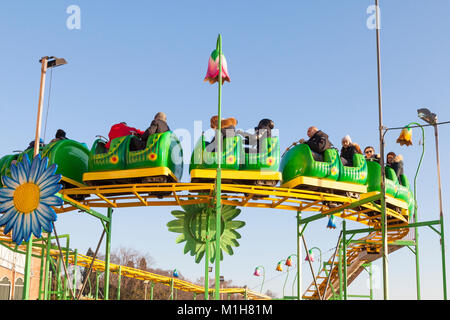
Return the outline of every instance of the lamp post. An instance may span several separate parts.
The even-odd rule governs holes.
[[[262,268],[263,273],[262,274],[263,278],[261,286],[260,293],[262,293],[263,286],[265,278],[265,270],[263,266],[261,265],[260,265],[256,267],[254,272],[253,275],[256,276],[261,276],[261,273],[259,272]]]
[[[34,150],[34,157],[39,153],[39,145],[41,125],[42,115],[42,109],[44,97],[45,82],[47,69],[67,64],[66,59],[60,58],[45,56],[38,61],[41,63],[41,76],[40,87],[38,107],[38,114],[37,119],[36,130]]]
[[[37,118],[35,138],[34,149],[34,158],[39,154],[40,140],[40,136],[42,116],[42,108],[43,104],[44,96],[46,73],[48,69],[62,65],[67,64],[66,59],[46,56],[40,59],[39,61],[41,64],[41,71],[40,86]],[[29,240],[27,244],[26,255],[26,260],[24,274],[24,282],[23,299],[28,301],[29,297],[30,281],[31,271],[32,243],[33,235],[31,235]]]
[[[416,185],[418,173],[422,162],[425,150],[425,135],[424,130],[422,126],[416,122],[410,122],[407,126],[403,128],[399,138],[398,137],[397,142],[401,145],[405,144],[408,146],[412,144],[411,137],[411,130],[410,125],[416,125],[421,128],[422,134],[422,152],[417,169],[415,174],[414,181],[414,214],[413,212],[414,219],[414,223],[418,222],[417,197]],[[414,229],[415,235],[415,251],[416,269],[417,299],[420,300],[420,283],[419,260],[419,250],[418,241],[419,237],[417,225]]]
[[[294,255],[297,259],[297,265],[298,263],[298,255],[296,254],[290,254],[286,260],[285,265],[289,267],[293,266],[292,265],[292,258]],[[298,269],[297,267],[297,271],[294,278],[292,286],[292,294],[294,297],[294,289],[295,281],[298,276]],[[297,293],[297,299],[299,299],[299,297],[300,293],[298,291]]]
[[[388,254],[387,231],[386,206],[385,183],[384,158],[384,143],[383,130],[384,132],[382,113],[382,98],[381,75],[381,53],[380,44],[379,5],[378,0],[375,0],[376,24],[376,36],[377,58],[377,67],[378,101],[379,127],[380,156],[381,174],[380,190],[381,194],[380,202],[381,208],[381,219],[382,241],[382,250],[383,284],[383,292],[384,300],[388,300]]]
[[[318,274],[320,271],[321,266],[322,268],[322,253],[319,247],[313,247],[309,249],[307,256],[305,259],[305,261],[308,261],[308,257],[309,257],[313,258],[309,261],[314,262],[314,259],[313,252],[311,251],[315,250],[319,251],[319,267]]]
[[[438,181],[439,208],[440,212],[439,214],[441,231],[440,229],[441,239],[441,250],[442,258],[443,280],[443,288],[444,300],[447,300],[446,278],[445,255],[444,229],[443,220],[443,216],[442,195],[441,188],[440,165],[439,152],[438,135],[438,131],[437,116],[426,108],[422,108],[417,110],[419,118],[423,120],[434,127],[435,142],[436,150],[436,162]]]
[[[283,259],[278,262],[276,267],[276,271],[280,271],[281,272],[283,271],[282,264],[285,260]],[[283,300],[285,295],[284,293],[285,291],[285,287],[288,279],[289,273],[289,268],[288,266],[287,274],[283,287]]]

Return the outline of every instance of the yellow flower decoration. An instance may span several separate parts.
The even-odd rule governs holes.
[[[119,160],[119,157],[116,155],[115,155],[111,157],[110,162],[114,164],[117,164]]]
[[[150,153],[149,156],[149,160],[154,161],[157,159],[157,154],[153,153]]]
[[[234,164],[236,160],[235,156],[231,155],[226,158],[226,163],[229,164]]]
[[[266,161],[266,164],[270,166],[274,164],[275,160],[274,157],[268,157]]]

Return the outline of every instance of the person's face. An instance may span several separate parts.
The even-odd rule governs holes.
[[[308,137],[310,138],[315,134],[316,130],[313,128],[309,128],[307,132]]]
[[[394,158],[394,156],[392,155],[388,155],[387,157],[387,161],[389,164],[393,162]]]
[[[348,147],[350,144],[348,140],[342,140],[342,146],[344,147]]]
[[[365,150],[365,155],[367,158],[373,156],[374,154],[374,149],[370,148],[369,148]]]

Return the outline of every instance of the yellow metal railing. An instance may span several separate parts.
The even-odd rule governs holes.
[[[187,292],[198,293],[196,294],[204,293],[205,291],[204,287],[190,282],[173,277],[165,276],[125,266],[121,266],[116,264],[110,263],[110,272],[118,273],[120,269],[121,275],[127,277],[145,281],[145,279],[154,283],[159,283],[170,287],[173,281],[173,288]],[[219,290],[221,294],[239,294],[243,296],[247,296],[248,299],[255,300],[266,300],[271,299],[270,297],[245,288],[223,288]],[[77,266],[89,268],[92,262],[92,257],[79,254],[77,256]],[[92,270],[99,271],[105,271],[105,262],[101,260],[95,259],[92,265]],[[68,263],[74,264],[75,260],[74,256],[70,255]],[[51,254],[56,257],[59,253],[56,251]],[[214,287],[209,290],[212,294],[214,291]]]

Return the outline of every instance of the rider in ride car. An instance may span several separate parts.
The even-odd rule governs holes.
[[[251,146],[256,146],[256,149],[247,147],[245,147],[245,153],[252,152],[260,152],[260,141],[265,138],[271,138],[271,131],[274,127],[274,121],[266,118],[261,120],[258,124],[258,126],[254,128],[255,132],[254,134],[237,130],[237,133],[241,135],[245,138],[245,143]]]
[[[66,136],[66,132],[64,130],[60,129],[58,129],[55,135],[55,138],[50,141],[50,143],[52,143],[60,140],[69,139]]]
[[[108,133],[109,140],[105,146],[108,150],[109,149],[111,141],[116,138],[134,134],[143,134],[144,132],[138,129],[131,127],[127,126],[126,122],[121,122],[113,125],[110,130],[109,135]]]
[[[403,166],[403,158],[401,155],[397,155],[393,152],[389,152],[387,155],[386,164],[387,167],[391,167],[395,172],[400,182],[400,176],[404,173]]]
[[[300,140],[300,143],[306,143],[310,147],[313,157],[317,161],[323,161],[323,157],[325,150],[332,148],[333,144],[329,140],[327,134],[322,131],[318,130],[318,127],[312,126],[308,129],[307,134],[310,139],[306,141],[303,139]]]
[[[237,124],[237,120],[235,118],[231,117],[230,118],[222,119],[221,122],[221,131],[222,141],[226,138],[232,137],[236,136],[236,132],[235,128]],[[210,143],[206,143],[207,151],[211,152],[215,152],[216,144],[217,146],[216,139],[216,134],[212,139]],[[217,129],[218,127],[218,116],[213,116],[210,120],[210,125],[212,129]]]
[[[166,122],[167,120],[166,114],[163,112],[158,112],[154,117],[150,125],[142,135],[142,132],[140,138],[136,137],[131,140],[131,145],[130,150],[138,150],[145,149],[147,142],[149,136],[156,133],[163,133],[171,130],[170,129]]]
[[[374,147],[370,146],[366,146],[364,150],[365,159],[370,161],[374,161],[379,162],[380,160],[380,156],[379,154],[375,154],[375,150]]]
[[[353,166],[353,155],[357,153],[362,154],[362,152],[358,144],[354,143],[352,143],[352,141],[349,135],[346,135],[342,140],[342,146],[340,155],[342,163],[345,166]]]

